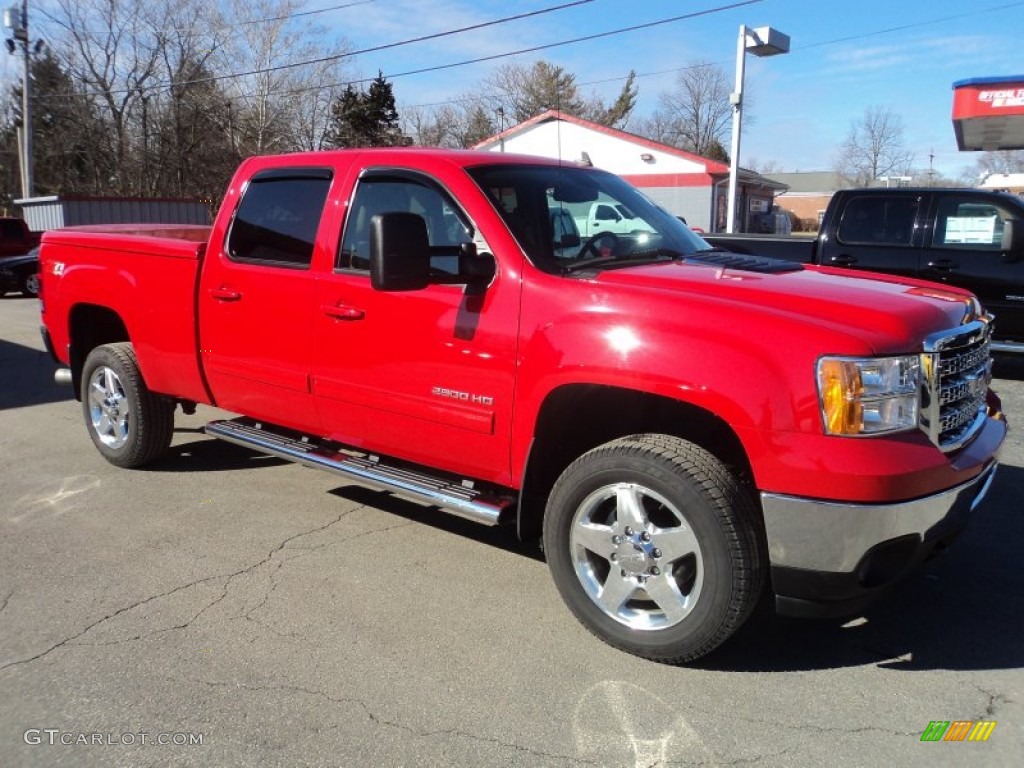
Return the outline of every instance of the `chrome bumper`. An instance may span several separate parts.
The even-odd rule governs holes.
[[[960,527],[985,496],[992,482],[997,464],[993,461],[983,472],[969,482],[932,496],[901,503],[881,505],[858,505],[763,493],[762,498],[771,568],[797,569],[837,574],[854,572],[874,547],[901,537],[916,535],[922,541],[938,538]]]

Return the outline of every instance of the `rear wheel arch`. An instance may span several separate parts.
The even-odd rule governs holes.
[[[76,399],[81,399],[81,381],[83,366],[92,350],[102,345],[130,341],[130,336],[126,323],[116,311],[104,306],[89,304],[78,304],[73,307],[69,314],[68,326],[69,332],[69,359]]]

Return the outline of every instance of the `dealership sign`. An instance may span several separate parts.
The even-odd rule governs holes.
[[[953,130],[956,135],[956,145],[962,150],[1024,150],[1024,74],[1011,77],[976,78],[953,83]]]
[[[952,116],[958,147],[962,150],[989,150],[1024,149],[1024,75],[1008,77],[978,78],[960,81],[953,84],[954,95]]]

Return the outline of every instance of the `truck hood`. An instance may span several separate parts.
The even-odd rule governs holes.
[[[934,332],[954,328],[976,317],[977,302],[968,291],[904,277],[796,265],[790,270],[766,272],[688,261],[602,271],[594,278],[601,286],[640,290],[675,304],[705,302],[716,304],[725,317],[751,323],[768,312],[780,320],[788,319],[802,327],[858,339],[875,354],[920,352],[922,339]]]

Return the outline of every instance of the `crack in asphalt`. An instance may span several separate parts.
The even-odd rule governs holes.
[[[431,730],[418,729],[376,714],[363,699],[349,697],[337,698],[323,691],[294,685],[257,685],[196,679],[169,679],[176,683],[189,682],[213,688],[224,688],[239,689],[254,692],[275,692],[301,694],[320,698],[335,704],[356,706],[362,710],[370,722],[376,725],[399,730],[418,738],[428,738],[449,736],[466,739],[476,742],[487,743],[514,750],[537,757],[562,760],[576,765],[600,765],[594,761],[561,754],[550,753],[499,739],[470,733],[456,728]]]
[[[970,681],[964,681],[988,699],[984,713],[980,716],[972,718],[974,720],[989,720],[994,719],[998,705],[1013,703],[1013,700],[1004,694],[991,692]]]
[[[320,526],[293,535],[285,539],[258,562],[227,574],[219,574],[202,578],[135,602],[94,621],[78,632],[29,657],[8,662],[0,665],[0,672],[15,666],[32,663],[69,644],[80,646],[97,646],[114,645],[138,640],[148,636],[186,628],[208,610],[226,598],[231,582],[239,576],[250,573],[270,561],[292,541],[321,532],[336,524],[349,515],[366,508],[366,505],[360,505],[342,513],[332,520]],[[182,624],[131,637],[103,643],[75,643],[75,641],[102,624],[147,604],[197,586],[225,579],[220,595]],[[362,532],[351,538],[367,535],[368,532]],[[10,598],[9,594],[4,603]]]
[[[750,757],[744,757],[726,761],[721,760],[692,762],[671,760],[665,761],[657,761],[647,768],[658,766],[737,766],[747,764],[758,764],[765,760],[783,757],[800,751],[800,746],[791,746],[777,752],[760,754]]]
[[[393,525],[358,533],[322,544],[312,546],[294,547],[289,547],[290,556],[286,559],[277,561],[276,567],[269,575],[270,587],[259,602],[231,619],[235,620],[242,619],[282,638],[300,640],[309,642],[308,638],[298,633],[281,631],[267,623],[254,618],[253,614],[265,606],[272,595],[277,589],[280,583],[277,577],[283,566],[287,563],[303,558],[320,549],[341,545],[366,536],[374,535],[413,525],[414,521],[407,521]]]
[[[3,601],[0,605],[0,613],[2,613],[6,608],[8,604],[10,599],[14,594],[13,588],[3,599]]]

